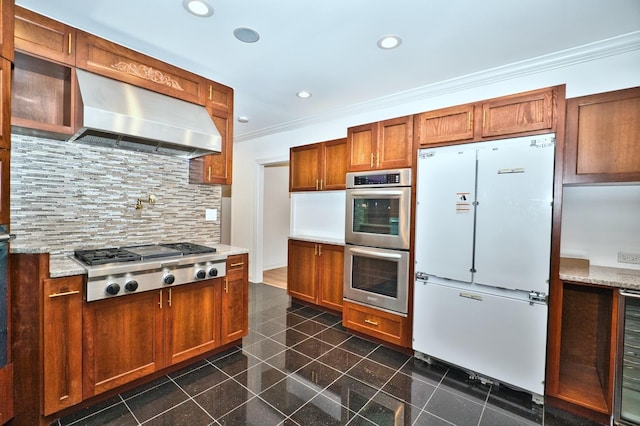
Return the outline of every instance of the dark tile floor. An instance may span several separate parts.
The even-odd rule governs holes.
[[[261,425],[453,425],[539,425],[588,424],[566,414],[544,410],[521,393],[471,381],[461,372],[442,365],[432,365],[351,334],[342,327],[338,317],[291,301],[284,290],[253,282],[250,286],[250,328],[241,348],[235,347],[136,389],[119,395],[57,421],[55,425]]]

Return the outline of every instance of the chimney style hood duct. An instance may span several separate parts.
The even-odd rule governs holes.
[[[190,158],[221,151],[221,137],[208,112],[204,107],[91,73],[77,68],[76,73],[81,97],[80,130],[68,140],[82,142],[94,145]]]

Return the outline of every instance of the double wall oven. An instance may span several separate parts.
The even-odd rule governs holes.
[[[352,173],[347,173],[346,206],[344,299],[389,311],[406,316],[408,308],[410,227],[411,195],[411,169],[388,170]]]

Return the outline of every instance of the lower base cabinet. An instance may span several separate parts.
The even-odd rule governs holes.
[[[613,389],[617,320],[618,292],[616,288],[594,286],[569,282],[561,282],[553,285],[550,297],[549,336],[547,359],[546,393],[550,404],[600,422],[608,422],[613,410]]]
[[[345,327],[395,345],[403,347],[409,347],[409,319],[405,317],[347,301],[343,301],[343,326]]]
[[[344,247],[339,245],[323,244],[291,239],[288,246],[288,267],[287,288],[289,296],[314,304],[338,311],[342,310],[344,272]]]

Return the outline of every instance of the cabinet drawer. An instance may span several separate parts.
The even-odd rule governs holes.
[[[406,346],[407,324],[407,318],[353,303],[345,301],[343,304],[343,325],[346,327],[399,346]]]
[[[236,255],[228,256],[227,260],[226,271],[227,275],[233,272],[238,272],[242,273],[247,267],[247,254],[242,254],[240,255]]]

